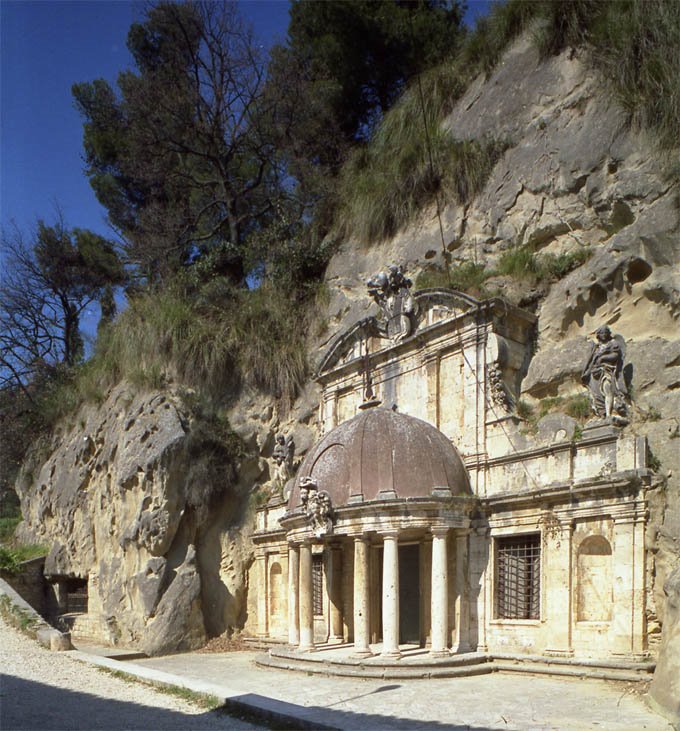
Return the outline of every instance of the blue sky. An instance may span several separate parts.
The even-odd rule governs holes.
[[[125,40],[130,24],[142,16],[145,3],[139,0],[0,0],[0,221],[5,228],[12,220],[27,233],[39,217],[49,222],[54,220],[55,205],[61,207],[67,226],[89,228],[107,236],[112,235],[105,222],[105,211],[98,203],[83,172],[82,147],[82,121],[73,104],[71,90],[72,83],[104,78],[114,83],[119,72],[132,64]],[[284,39],[288,21],[288,0],[241,0],[240,6],[264,45]],[[467,21],[488,10],[489,1],[468,2]]]

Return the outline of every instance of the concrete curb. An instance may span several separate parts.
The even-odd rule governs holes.
[[[155,685],[183,688],[199,694],[213,696],[221,700],[227,710],[245,713],[264,722],[275,724],[276,728],[303,729],[318,729],[322,731],[333,731],[336,727],[329,725],[326,714],[316,708],[309,708],[259,695],[231,689],[225,686],[195,679],[186,678],[170,673],[138,665],[128,661],[119,661],[109,658],[92,655],[74,649],[68,654],[76,660],[130,675]]]
[[[0,577],[0,596],[7,597],[12,607],[18,610],[30,619],[34,629],[37,641],[43,646],[53,651],[68,651],[73,649],[70,633],[60,631],[48,624],[42,616],[27,602],[4,580]]]

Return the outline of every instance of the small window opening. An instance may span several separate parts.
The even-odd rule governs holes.
[[[504,619],[540,619],[540,534],[527,535],[499,538],[497,544],[496,617]]]

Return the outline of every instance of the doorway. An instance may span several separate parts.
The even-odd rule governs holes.
[[[416,544],[399,546],[399,643],[420,644],[420,546]]]

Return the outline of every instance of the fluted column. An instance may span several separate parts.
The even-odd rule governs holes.
[[[331,559],[330,602],[330,641],[338,643],[343,641],[342,589],[342,547],[337,544],[332,544],[330,553]]]
[[[290,542],[288,553],[288,635],[290,644],[296,646],[300,643],[299,606],[299,547]]]
[[[431,655],[436,656],[449,655],[448,646],[448,567],[447,542],[448,528],[444,527],[432,528],[433,539],[432,554],[431,609]]]
[[[299,648],[302,652],[312,650],[314,645],[313,620],[313,588],[312,565],[312,554],[311,543],[303,542],[300,548],[300,588],[299,595],[300,617],[300,643]]]
[[[354,624],[354,655],[363,657],[371,655],[369,644],[370,633],[369,596],[369,547],[368,538],[364,535],[355,537],[354,544],[354,593],[353,602]]]
[[[383,639],[383,650],[382,655],[388,657],[400,657],[399,642],[399,574],[398,551],[398,531],[392,531],[383,535],[384,542],[383,557],[383,595],[382,599]]]

